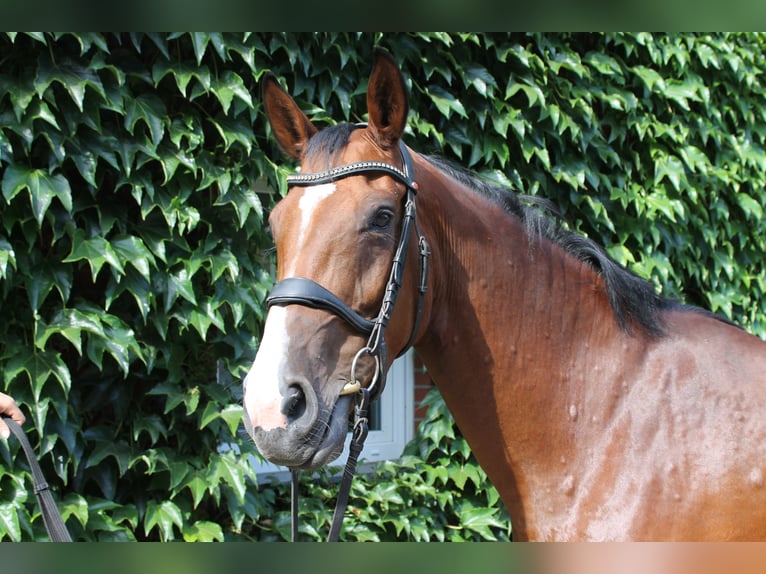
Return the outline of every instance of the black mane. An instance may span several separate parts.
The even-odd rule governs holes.
[[[543,237],[557,244],[574,257],[588,264],[603,277],[608,298],[617,322],[624,331],[632,333],[635,324],[652,337],[661,337],[664,333],[661,310],[679,305],[670,299],[657,294],[652,284],[613,260],[602,246],[588,238],[564,228],[556,218],[543,214],[541,210],[552,211],[543,200],[530,196],[523,196],[479,178],[476,174],[438,157],[428,156],[427,160],[439,170],[498,205],[522,221],[530,238]]]
[[[439,170],[496,204],[522,221],[530,238],[543,237],[557,244],[574,257],[588,264],[603,277],[609,301],[617,322],[623,330],[629,333],[637,326],[651,336],[659,337],[664,334],[662,310],[681,305],[656,293],[652,284],[635,274],[612,259],[601,245],[563,227],[557,219],[540,211],[555,211],[543,200],[529,196],[523,196],[502,187],[491,184],[470,171],[437,157],[427,156],[427,160]],[[358,126],[347,123],[341,123],[322,130],[310,139],[305,150],[305,157],[319,163],[319,169],[328,169],[334,166],[337,155],[348,143],[351,132]]]

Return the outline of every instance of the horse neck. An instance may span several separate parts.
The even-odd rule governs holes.
[[[574,416],[571,407],[583,399],[575,396],[585,385],[575,383],[588,380],[599,368],[606,376],[609,365],[594,365],[590,349],[624,340],[614,320],[600,275],[553,243],[541,237],[529,237],[521,221],[472,191],[459,189],[459,185],[434,169],[426,167],[418,208],[433,249],[433,297],[427,330],[416,347],[474,453],[509,506],[516,506],[514,520],[523,521],[523,509],[518,507],[527,481],[534,480],[534,468],[541,471],[552,462],[545,457],[560,456],[555,449],[545,447],[555,433],[556,416]]]
[[[431,168],[430,176],[437,180],[424,186],[418,198],[423,227],[433,246],[433,302],[428,328],[418,347],[425,353],[430,347],[464,349],[465,353],[439,353],[441,362],[462,362],[470,351],[470,358],[488,364],[481,371],[491,370],[493,364],[506,365],[511,356],[523,361],[536,357],[545,358],[548,365],[567,362],[569,357],[594,338],[611,338],[620,332],[612,313],[601,276],[589,265],[577,259],[547,238],[528,233],[522,221],[476,193],[468,190]],[[593,325],[599,325],[598,333],[592,331]]]

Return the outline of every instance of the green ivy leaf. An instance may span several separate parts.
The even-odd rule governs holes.
[[[93,467],[97,465],[106,458],[113,458],[118,466],[120,476],[126,473],[129,466],[129,461],[131,457],[131,450],[129,445],[122,441],[115,442],[111,440],[105,441],[97,441],[93,450],[88,456],[85,468]]]
[[[540,87],[535,84],[519,83],[512,83],[507,87],[505,99],[508,100],[519,91],[522,91],[526,96],[528,103],[528,107],[539,107],[545,110],[546,104],[546,99],[544,94]]]
[[[453,112],[464,118],[468,117],[465,108],[458,98],[443,88],[437,85],[430,85],[427,90],[430,98],[441,114],[447,118],[451,117]]]
[[[55,314],[50,323],[39,329],[35,344],[39,349],[44,350],[49,337],[54,334],[61,335],[71,342],[81,356],[82,353],[81,336],[83,330],[97,336],[102,336],[103,329],[98,315],[93,313],[86,313],[76,309],[62,309]]]
[[[53,82],[59,83],[70,96],[81,113],[84,111],[84,102],[87,87],[94,89],[102,98],[106,99],[104,88],[99,76],[83,65],[71,59],[64,58],[60,61],[52,62],[48,56],[40,62],[34,82],[34,86],[39,98],[44,100],[47,90]]]
[[[210,40],[210,35],[206,33],[193,32],[189,34],[191,38],[197,66],[201,66],[207,46]]]
[[[176,83],[178,89],[183,96],[187,96],[188,92],[188,86],[192,80],[196,80],[205,91],[211,90],[211,75],[209,69],[205,66],[186,64],[182,62],[170,62],[166,60],[159,60],[154,65],[152,69],[152,76],[156,87],[164,77],[171,74]]]
[[[249,217],[251,212],[255,212],[258,221],[263,221],[263,206],[257,194],[254,190],[238,186],[233,186],[224,192],[216,202],[216,205],[224,205],[229,204],[233,206],[237,214],[240,227],[244,226]]]
[[[158,146],[164,134],[164,128],[168,115],[165,103],[158,97],[152,94],[143,94],[135,98],[129,99],[126,103],[125,127],[131,135],[134,134],[136,124],[140,121],[144,123],[149,129],[154,147]]]
[[[486,540],[495,540],[496,537],[490,528],[503,528],[505,525],[496,518],[498,511],[496,508],[465,508],[460,515],[460,522],[463,528],[477,532],[480,536]]]
[[[19,521],[19,513],[18,508],[15,503],[2,503],[0,506],[0,530],[8,535],[12,541],[17,542],[22,541],[22,533]]]
[[[75,164],[80,174],[86,182],[95,188],[98,186],[96,180],[96,172],[98,165],[97,157],[92,151],[83,150],[78,153],[69,154]]]
[[[107,263],[122,276],[125,272],[122,262],[108,241],[100,236],[90,238],[86,238],[83,230],[77,229],[72,239],[72,249],[70,253],[63,261],[65,263],[86,260],[91,268],[91,275],[94,282],[103,265]]]
[[[157,443],[160,437],[166,437],[168,433],[168,429],[163,420],[159,415],[154,414],[150,414],[135,420],[133,427],[133,440],[139,441],[143,433],[148,434],[151,444]]]
[[[249,91],[245,86],[241,77],[233,71],[227,71],[222,74],[220,78],[212,80],[211,92],[217,97],[223,109],[224,114],[228,114],[232,102],[235,97],[244,102],[249,109],[253,109],[254,105]]]
[[[655,175],[654,182],[657,186],[663,179],[667,178],[671,183],[674,188],[678,191],[681,189],[682,181],[685,181],[686,177],[684,165],[677,157],[670,155],[660,155],[655,162]]]
[[[601,74],[610,76],[622,73],[622,68],[616,59],[610,55],[598,52],[589,52],[583,59],[583,63],[592,67]]]
[[[151,269],[156,266],[155,258],[140,238],[133,236],[120,235],[111,240],[109,244],[113,250],[119,261],[125,261],[131,264],[147,281],[151,281]]]
[[[89,519],[89,506],[87,500],[79,494],[70,491],[58,504],[64,522],[73,515],[83,527],[86,527]]]
[[[7,275],[9,264],[15,271],[16,267],[16,259],[15,252],[12,245],[5,238],[0,238],[0,279],[4,279]]]
[[[190,311],[188,321],[197,331],[202,339],[205,340],[207,336],[207,332],[211,325],[215,325],[220,331],[225,331],[224,321],[218,309],[221,303],[208,298],[196,309]]]
[[[217,131],[225,144],[224,151],[228,151],[231,146],[235,143],[241,144],[248,154],[250,153],[253,145],[252,132],[251,128],[247,122],[241,118],[232,119],[231,118],[208,118],[208,120]]]
[[[186,542],[214,542],[212,541],[224,542],[224,537],[223,530],[219,524],[209,521],[198,521],[191,525],[184,525],[183,532],[183,537]]]
[[[175,539],[173,526],[178,527],[179,531],[183,529],[184,523],[182,514],[178,506],[170,501],[165,501],[158,503],[151,499],[147,504],[144,517],[144,529],[147,534],[151,532],[155,527],[159,528],[161,541],[169,541]]]
[[[192,495],[193,499],[193,508],[197,508],[207,493],[211,486],[207,476],[200,471],[195,471],[188,473],[185,480],[177,487],[178,491],[184,488],[188,488]]]
[[[764,216],[764,210],[762,205],[755,199],[748,194],[744,193],[738,193],[736,196],[738,204],[745,214],[748,219],[752,219],[756,221],[762,221]]]
[[[64,391],[68,392],[71,387],[71,376],[68,368],[62,359],[60,354],[51,351],[35,352],[30,355],[28,352],[11,356],[5,367],[5,377],[10,380],[22,373],[26,373],[30,380],[35,401],[39,402],[44,386],[51,377],[58,381]]]
[[[227,424],[229,432],[231,436],[237,436],[237,431],[242,423],[243,409],[241,404],[232,404],[225,407],[220,411],[219,415],[224,421]]]
[[[189,155],[182,151],[166,148],[161,150],[161,154],[159,160],[163,171],[164,177],[162,184],[165,185],[172,179],[181,165],[187,168],[189,173],[196,175],[197,167],[193,158]]]
[[[124,375],[127,376],[130,370],[130,364],[134,354],[139,360],[144,360],[141,350],[137,343],[134,331],[119,318],[105,313],[102,317],[102,321],[105,325],[103,343],[105,349],[115,360],[121,369]]]
[[[134,300],[144,320],[148,318],[153,306],[155,300],[155,296],[151,284],[138,273],[132,269],[127,269],[125,276],[118,281],[112,276],[104,291],[105,301],[104,309],[108,311],[116,300],[124,293],[128,293]]]
[[[168,312],[172,307],[178,297],[179,296],[196,306],[197,303],[192,281],[191,280],[191,275],[186,267],[182,267],[176,273],[168,274],[167,290],[165,304],[165,311]]]
[[[466,85],[471,85],[482,97],[491,97],[497,87],[497,82],[490,72],[483,66],[476,64],[471,64],[466,67],[465,74],[463,80]]]
[[[648,89],[649,91],[653,91],[656,87],[658,91],[665,91],[665,83],[663,78],[656,70],[643,65],[639,65],[634,67],[632,71],[641,79]]]
[[[213,463],[213,472],[214,480],[221,479],[233,489],[237,497],[240,502],[244,501],[246,489],[245,481],[243,473],[236,460],[231,456],[232,452],[216,457]]]
[[[71,213],[72,207],[72,193],[68,181],[61,174],[51,175],[46,170],[24,168],[17,165],[10,165],[5,171],[1,185],[4,196],[9,203],[21,190],[28,190],[35,218],[40,225],[54,197],[59,199],[66,210]]]

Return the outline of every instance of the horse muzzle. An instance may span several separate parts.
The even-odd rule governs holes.
[[[314,325],[316,317],[302,317],[318,311],[305,311],[298,307],[290,308],[275,306],[269,310],[259,352],[244,382],[245,427],[262,455],[271,462],[293,468],[316,468],[336,458],[342,451],[348,428],[348,419],[360,388],[379,378],[380,365],[363,351],[349,357],[348,351],[333,356],[326,347],[336,348],[337,341],[326,342],[317,334],[307,338],[299,334],[307,331],[303,322]],[[353,349],[354,339],[347,342]]]
[[[348,429],[348,417],[352,402],[351,394],[339,397],[332,409],[319,411],[308,406],[300,417],[282,427],[265,428],[261,426],[254,426],[247,410],[245,414],[246,427],[262,456],[272,463],[294,469],[316,469],[333,461],[341,454]],[[284,402],[285,411],[294,408],[298,403],[294,397],[287,397]]]

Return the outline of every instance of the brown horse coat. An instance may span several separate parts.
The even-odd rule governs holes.
[[[428,297],[415,345],[462,431],[511,513],[515,540],[693,540],[766,539],[766,343],[705,312],[680,306],[655,296],[649,285],[615,264],[594,243],[553,226],[513,199],[441,164],[412,152],[419,190],[417,201],[419,222],[432,250]],[[365,341],[334,315],[304,306],[271,308],[258,356],[245,382],[246,421],[262,454],[283,465],[310,468],[324,464],[341,452],[351,400],[338,395],[348,377],[350,361]],[[299,276],[318,282],[364,316],[374,312],[382,297],[402,212],[402,186],[385,175],[357,175],[313,188],[293,188],[272,214],[279,278]],[[300,161],[303,173],[369,159],[399,165],[398,145],[407,119],[405,84],[391,57],[378,51],[368,90],[369,127],[316,129],[272,77],[265,81],[264,100],[274,134],[287,154]],[[402,291],[386,335],[392,357],[405,344],[413,325],[417,255],[412,246]]]

